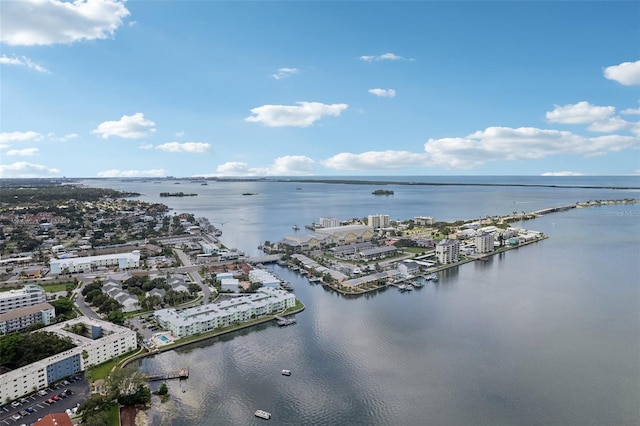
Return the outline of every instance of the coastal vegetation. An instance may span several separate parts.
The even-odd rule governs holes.
[[[386,196],[395,194],[393,190],[389,190],[377,189],[372,192],[373,195],[384,195]]]

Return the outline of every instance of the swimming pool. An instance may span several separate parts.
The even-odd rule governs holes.
[[[161,335],[159,336],[158,337],[158,338],[161,342],[166,343],[168,343],[170,341],[166,336],[162,335]]]

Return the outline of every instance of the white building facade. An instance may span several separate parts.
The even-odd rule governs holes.
[[[487,232],[478,233],[475,237],[475,245],[477,253],[488,253],[494,251],[494,238],[493,234]]]
[[[21,331],[33,324],[40,323],[45,325],[49,325],[55,317],[55,308],[47,302],[38,304],[13,310],[0,314],[0,334],[4,334],[16,331]]]
[[[444,264],[458,262],[459,258],[460,248],[460,244],[458,240],[449,239],[445,239],[436,244],[435,252],[437,261],[441,264]]]
[[[45,291],[41,286],[34,284],[27,284],[21,289],[11,290],[4,292],[0,292],[0,314],[13,310],[31,306],[38,304],[45,303],[46,301],[46,295]]]
[[[155,312],[154,316],[159,325],[164,329],[170,331],[173,336],[181,338],[195,334],[214,330],[219,327],[224,327],[237,323],[241,323],[265,315],[281,312],[296,305],[295,295],[285,291],[271,288],[260,288],[257,293],[186,309],[178,312],[174,309],[164,309]]]
[[[390,216],[388,215],[379,214],[375,215],[369,215],[368,218],[368,226],[369,226],[375,229],[387,228],[390,227]]]
[[[50,268],[51,274],[57,275],[63,273],[91,272],[94,268],[101,267],[106,267],[117,266],[120,270],[140,268],[140,252],[136,250],[128,253],[120,253],[104,255],[80,257],[72,257],[60,259],[52,259],[50,262]]]
[[[104,321],[80,317],[44,328],[37,331],[51,332],[65,337],[69,337],[76,346],[71,349],[36,362],[0,375],[0,401],[4,402],[14,400],[46,387],[55,382],[84,370],[93,365],[98,365],[136,349],[137,345],[136,333],[129,329]],[[67,326],[71,327],[78,323],[84,323],[90,331],[93,338],[84,337],[63,329]]]

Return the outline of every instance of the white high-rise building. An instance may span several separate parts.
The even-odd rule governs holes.
[[[459,259],[460,244],[458,240],[449,239],[445,239],[436,244],[436,257],[437,261],[441,264],[453,263],[458,261]]]
[[[11,290],[4,292],[0,292],[0,314],[13,310],[46,302],[46,295],[45,291],[41,286],[34,284],[26,284],[23,289]]]
[[[386,228],[390,227],[390,216],[388,215],[379,214],[375,215],[369,215],[368,218],[368,226],[369,226],[375,229]]]
[[[490,252],[494,250],[494,238],[493,234],[487,233],[479,233],[475,238],[476,253],[486,253]]]
[[[329,228],[336,227],[340,226],[340,220],[336,218],[332,218],[322,217],[319,220],[319,225],[323,228]]]

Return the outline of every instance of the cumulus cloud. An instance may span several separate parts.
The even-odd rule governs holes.
[[[181,143],[177,142],[170,142],[156,146],[156,150],[157,149],[168,152],[193,153],[204,153],[210,151],[210,146],[208,143],[190,142]]]
[[[573,124],[590,123],[598,121],[603,121],[607,119],[615,113],[615,107],[611,106],[595,106],[585,101],[581,101],[576,104],[570,104],[562,106],[554,105],[554,110],[546,112],[546,117],[549,122],[567,124]]]
[[[112,36],[130,13],[126,8],[124,1],[112,0],[76,0],[72,2],[59,0],[22,0],[18,1],[3,1],[0,17],[0,26],[2,30],[0,34],[0,41],[9,45],[20,46],[47,45],[59,43],[71,43],[83,40],[104,39]]]
[[[48,177],[58,175],[60,174],[60,170],[55,168],[50,168],[43,165],[35,164],[27,162],[16,162],[16,163],[4,165],[0,163],[0,178],[25,178]]]
[[[610,117],[610,118],[592,123],[588,128],[589,131],[608,133],[615,132],[629,128],[634,125],[618,117]]]
[[[101,124],[91,132],[99,135],[103,138],[106,139],[111,136],[117,136],[123,138],[139,139],[147,136],[155,131],[155,123],[144,118],[144,114],[138,112],[131,116],[123,115],[119,121],[106,121]]]
[[[633,62],[625,62],[618,65],[610,66],[604,69],[604,77],[608,79],[613,80],[623,85],[629,86],[636,85],[640,85],[640,60]]]
[[[251,109],[252,116],[245,118],[245,121],[261,123],[269,127],[283,127],[287,126],[296,127],[309,127],[316,121],[325,116],[339,116],[342,112],[348,108],[348,104],[325,104],[317,102],[296,102],[297,105],[265,105]]]
[[[364,170],[387,169],[398,169],[406,167],[424,165],[428,164],[428,158],[426,154],[422,153],[414,153],[406,151],[400,151],[389,150],[385,151],[371,151],[358,154],[348,153],[341,153],[333,156],[321,162],[322,165],[328,168],[340,170]]]
[[[584,176],[584,174],[580,172],[566,171],[561,171],[557,172],[546,172],[541,174],[541,176]]]
[[[360,56],[359,59],[366,62],[383,61],[391,61],[406,60],[404,57],[397,55],[393,53],[384,53],[386,54],[376,55],[368,55]]]
[[[163,169],[136,170],[122,170],[112,169],[99,172],[97,174],[98,177],[159,177],[166,176],[167,172]]]
[[[294,74],[296,74],[300,71],[296,68],[285,68],[287,67],[278,69],[276,73],[272,75],[273,78],[277,80],[283,79],[288,77]]]
[[[482,131],[478,131],[466,137],[454,138],[430,139],[425,143],[425,151],[429,156],[429,163],[458,168],[467,168],[480,165],[488,161],[505,160],[536,159],[551,155],[576,155],[593,156],[600,155],[629,148],[637,148],[639,144],[638,138],[629,136],[609,135],[591,138],[587,138],[565,131],[549,130],[527,127],[518,128],[498,127],[490,127]]]
[[[220,176],[307,176],[313,174],[313,167],[314,161],[306,156],[284,156],[275,159],[272,165],[266,167],[258,168],[250,167],[247,163],[241,162],[227,162],[217,167],[215,175]]]
[[[630,115],[639,115],[640,113],[640,107],[638,108],[629,108],[621,111],[621,114]]]
[[[4,132],[0,133],[0,143],[16,142],[29,141],[37,141],[42,140],[43,135],[37,132],[31,131],[20,132],[19,130],[14,132]]]
[[[27,148],[25,149],[16,149],[8,150],[5,154],[5,155],[10,156],[32,156],[37,154],[39,150],[37,149],[39,148]]]
[[[369,89],[368,92],[376,96],[381,97],[395,97],[396,93],[397,92],[393,89],[387,89],[376,88],[372,89]]]
[[[0,58],[0,64],[4,65],[8,65],[23,66],[32,69],[41,73],[50,73],[47,69],[39,65],[34,63],[28,58],[24,56],[18,57],[14,57],[10,58],[3,54]]]

